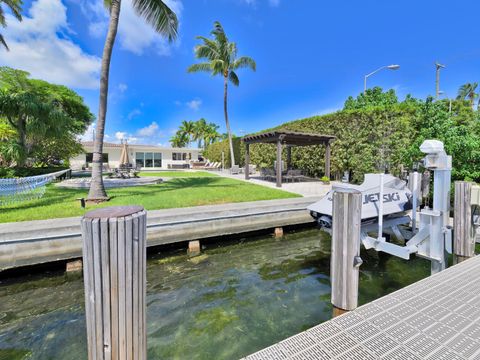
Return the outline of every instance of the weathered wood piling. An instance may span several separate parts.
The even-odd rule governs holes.
[[[94,210],[87,213],[81,221],[83,244],[84,283],[85,288],[88,353],[89,360],[101,360],[146,359],[146,213],[141,206],[120,206]]]
[[[455,262],[458,263],[475,255],[475,236],[472,217],[472,207],[471,202],[473,182],[456,181],[454,185],[455,189],[454,202],[454,234],[453,249]]]
[[[343,189],[336,190],[333,194],[332,230],[331,273],[331,302],[334,307],[334,317],[344,310],[349,311],[355,309],[358,304],[359,267],[362,262],[360,255],[361,208],[362,204],[361,192],[354,190]]]

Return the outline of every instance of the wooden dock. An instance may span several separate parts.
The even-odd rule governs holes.
[[[330,320],[251,355],[244,358],[250,360],[279,359],[356,359],[360,360],[377,359],[393,359],[397,360],[416,359],[454,360],[459,359],[480,359],[480,255],[360,307],[355,310]]]

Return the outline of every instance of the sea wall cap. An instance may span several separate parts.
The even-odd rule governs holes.
[[[138,206],[115,206],[96,209],[88,212],[84,216],[84,218],[115,218],[129,216],[144,210],[143,206]]]

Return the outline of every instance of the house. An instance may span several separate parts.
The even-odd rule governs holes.
[[[131,164],[142,170],[155,170],[168,169],[189,168],[192,161],[198,161],[201,157],[201,149],[191,148],[169,148],[150,145],[132,144],[128,144],[128,156]],[[91,168],[93,153],[93,141],[82,142],[85,152],[69,160],[71,169],[80,169]],[[123,145],[115,143],[104,143],[103,152],[103,159],[104,165],[113,168],[119,167],[121,154]]]

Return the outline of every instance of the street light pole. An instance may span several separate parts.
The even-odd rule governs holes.
[[[440,64],[437,60],[435,63],[436,69],[436,99],[438,99],[440,94],[440,69],[445,68],[445,65]]]
[[[445,92],[440,90],[439,92],[438,90],[438,94],[439,96],[441,95],[445,95],[446,97],[449,101],[449,114],[451,114],[452,110],[452,101],[450,97]]]
[[[399,65],[393,64],[392,65],[384,66],[383,66],[364,76],[364,95],[366,95],[367,85],[367,81],[368,77],[369,77],[380,71],[384,69],[394,70],[398,70],[400,67]]]

